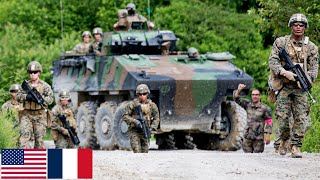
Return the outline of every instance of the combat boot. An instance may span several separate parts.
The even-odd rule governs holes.
[[[285,141],[281,140],[279,148],[279,151],[280,155],[286,155],[288,146],[288,141]]]
[[[298,146],[294,145],[292,146],[291,147],[291,157],[294,158],[302,158],[302,153],[301,155],[300,148]]]

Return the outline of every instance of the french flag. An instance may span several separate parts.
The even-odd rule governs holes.
[[[92,149],[2,149],[1,152],[2,155],[1,160],[1,179],[92,179]]]
[[[47,152],[48,159],[47,162],[47,178],[50,179],[92,179],[92,149],[48,149]]]

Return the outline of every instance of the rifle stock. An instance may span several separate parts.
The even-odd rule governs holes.
[[[64,115],[60,115],[58,116],[60,120],[63,124],[65,129],[67,129],[71,139],[73,143],[73,144],[78,145],[80,144],[80,141],[74,128],[70,126],[69,122],[67,121],[65,116]]]

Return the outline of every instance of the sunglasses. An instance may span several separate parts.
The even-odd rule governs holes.
[[[294,23],[293,26],[295,27],[300,26],[301,27],[305,27],[305,24],[301,23]]]
[[[36,74],[40,71],[29,71],[29,74]]]
[[[253,96],[259,96],[261,94],[250,94]]]
[[[17,90],[14,90],[10,91],[10,93],[18,93],[18,91]]]
[[[142,96],[142,95],[145,96],[149,93],[140,93],[137,95]]]

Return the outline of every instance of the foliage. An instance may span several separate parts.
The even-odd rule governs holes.
[[[311,108],[310,112],[312,124],[312,127],[307,131],[304,142],[303,143],[302,149],[303,151],[314,152],[320,152],[320,110],[319,112],[320,106],[320,102],[319,104],[320,96],[320,80],[317,80],[313,86],[312,90],[312,94],[313,96],[318,102],[314,104],[311,104]]]
[[[19,135],[19,130],[17,126],[17,122],[16,119],[17,115],[16,111],[5,110],[0,112],[0,149],[7,148],[16,148],[17,146],[18,139]]]
[[[42,64],[44,73],[43,71],[40,78],[51,84],[52,78],[50,71],[50,68],[53,60],[57,59],[61,52],[61,40],[58,39],[54,42],[48,46],[40,43],[40,38],[37,34],[33,29],[28,29],[22,25],[16,26],[18,25],[8,24],[4,26],[4,31],[0,33],[0,69],[1,71],[0,82],[2,85],[0,89],[1,94],[0,99],[1,104],[5,102],[9,97],[8,90],[11,85],[15,83],[21,84],[23,80],[29,78],[26,72],[27,64],[32,60],[37,60]],[[66,35],[65,40],[65,49],[70,49],[80,40],[77,40],[77,33],[74,32]]]
[[[310,38],[313,41],[318,45],[320,42],[320,1],[318,0],[313,1],[299,0],[294,0],[290,1],[284,0],[258,0],[261,7],[258,11],[260,18],[257,22],[260,26],[260,30],[264,32],[268,31],[272,31],[274,37],[282,36],[282,35],[286,34],[290,31],[287,26],[289,20],[291,15],[295,13],[303,13],[308,18],[309,26],[306,31],[306,33]]]

